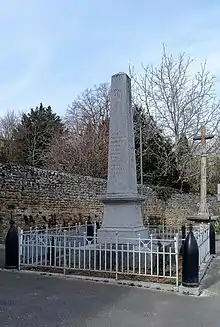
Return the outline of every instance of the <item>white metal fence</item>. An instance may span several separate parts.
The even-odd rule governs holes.
[[[67,269],[70,271],[74,270],[83,271],[103,272],[103,276],[108,273],[112,274],[117,278],[124,275],[136,275],[143,276],[162,277],[176,280],[178,285],[178,260],[179,246],[178,235],[172,239],[155,239],[152,234],[149,239],[120,239],[120,244],[117,238],[117,233],[113,244],[108,238],[105,243],[101,243],[96,235],[89,241],[85,232],[84,235],[72,235],[71,231],[65,230],[61,233],[44,232],[36,230],[33,230],[20,233],[20,267],[30,266],[62,268],[65,274]]]
[[[199,250],[199,268],[203,263],[207,262],[210,256],[210,252],[209,233],[209,225],[201,224],[198,228],[194,233],[195,238],[196,238]]]
[[[62,269],[63,273],[70,273],[74,271],[83,275],[87,271],[101,274],[103,277],[108,276],[118,279],[122,279],[126,276],[144,276],[154,278],[164,278],[172,283],[172,279],[177,286],[179,283],[179,253],[183,239],[179,231],[174,235],[174,230],[168,234],[150,234],[149,239],[138,238],[118,240],[116,232],[114,243],[110,240],[106,239],[104,244],[98,239],[95,226],[94,231],[94,236],[89,238],[86,234],[86,226],[77,226],[77,228],[70,228],[66,229],[58,227],[51,229],[46,228],[45,230],[33,229],[26,231],[19,230],[19,247],[20,251],[19,260],[19,268],[32,267],[57,268]],[[209,257],[209,226],[205,225],[200,227],[194,232],[199,248],[199,266]]]

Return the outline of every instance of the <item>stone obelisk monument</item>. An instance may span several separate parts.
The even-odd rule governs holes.
[[[107,194],[99,197],[104,204],[104,212],[102,226],[98,233],[99,240],[115,239],[116,231],[118,239],[123,238],[137,238],[139,233],[143,237],[148,237],[147,230],[144,228],[141,210],[141,204],[144,200],[144,197],[139,195],[137,189],[136,165],[135,150],[133,120],[133,113],[131,103],[131,79],[124,73],[119,73],[112,76],[111,85],[110,117],[109,138],[108,169]]]

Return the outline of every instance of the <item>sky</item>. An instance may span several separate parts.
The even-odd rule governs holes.
[[[54,111],[63,116],[68,106],[84,89],[93,87],[94,84],[109,82],[112,75],[118,72],[128,72],[129,64],[134,65],[137,72],[141,71],[141,64],[159,64],[163,42],[169,51],[175,55],[184,52],[196,60],[194,68],[196,70],[200,63],[207,59],[207,67],[217,78],[217,92],[220,98],[220,44],[219,40],[220,30],[220,1],[215,0],[186,0],[182,1],[170,0],[110,0],[19,0],[0,0],[0,113],[2,117],[8,110],[27,111],[42,102],[46,106],[51,105]]]

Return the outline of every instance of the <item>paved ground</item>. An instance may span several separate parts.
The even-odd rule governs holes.
[[[0,268],[3,268],[5,264],[5,252],[4,248],[0,243]]]
[[[0,326],[9,327],[59,327],[63,326],[68,327],[140,327],[216,327],[220,326],[220,316],[219,312],[220,304],[220,257],[213,260],[202,284],[204,290],[204,294],[210,296],[197,298],[168,293],[130,287],[132,288],[105,284],[99,284],[85,281],[38,275],[31,273],[25,273],[0,271]],[[4,249],[0,247],[0,267],[4,267]]]
[[[146,326],[151,327],[220,327],[219,318],[220,297],[195,298],[177,295],[173,293],[167,293],[142,289],[125,287],[106,284],[99,284],[90,282],[73,280],[55,277],[42,276],[29,273],[17,273],[0,271],[0,326],[9,327],[56,327],[60,326],[71,327],[111,327],[142,327]]]
[[[220,295],[220,257],[216,257],[218,258],[213,259],[202,281],[201,286],[204,291],[204,294],[207,295]]]

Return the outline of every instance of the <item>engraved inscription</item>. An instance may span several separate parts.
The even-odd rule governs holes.
[[[121,90],[117,89],[114,89],[113,92],[114,97],[119,100],[121,100],[122,96],[122,94]]]
[[[126,136],[121,136],[117,135],[121,133],[120,132],[115,132],[116,135],[114,135],[114,134],[110,136],[111,143],[113,139],[114,140],[121,142],[120,141],[127,139],[126,138]]]
[[[124,142],[126,139],[126,137],[124,136],[115,135],[111,135],[110,140],[110,168],[111,174],[116,175],[121,173],[124,169],[123,160],[124,162],[123,153],[123,147],[125,146]]]

